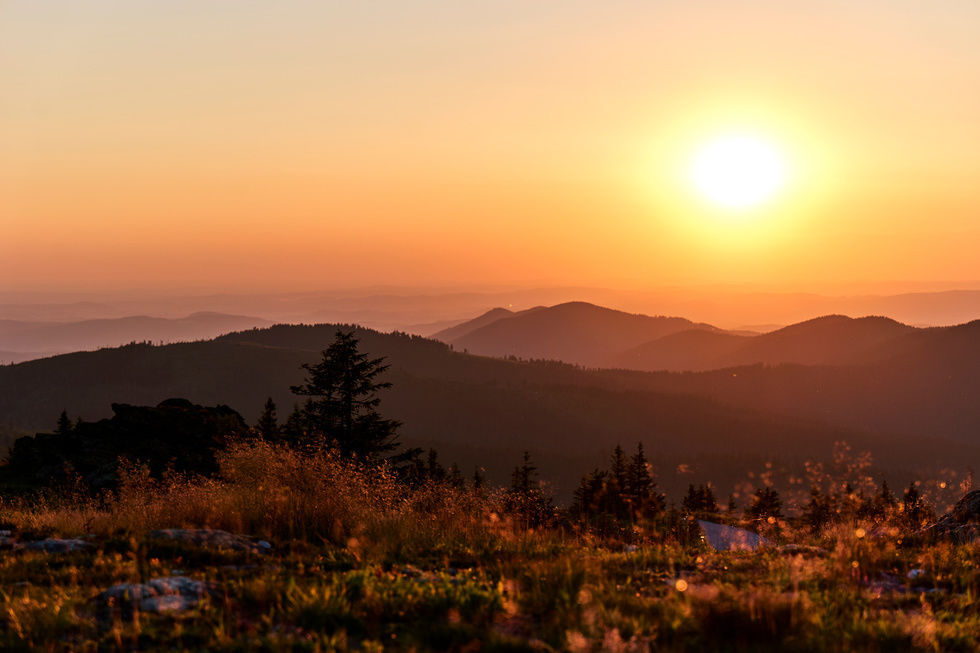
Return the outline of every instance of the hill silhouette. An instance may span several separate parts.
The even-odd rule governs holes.
[[[498,307],[490,310],[473,319],[462,322],[434,333],[429,337],[445,342],[452,342],[496,321],[539,310],[546,307],[536,307],[516,312]]]
[[[747,337],[728,332],[689,331],[671,335],[638,346],[609,359],[609,366],[643,370],[701,371],[761,363],[773,365],[788,363],[807,365],[857,365],[887,358],[894,343],[917,329],[883,317],[852,318],[839,315],[830,315],[795,324],[764,334]]]
[[[403,440],[407,446],[437,446],[446,460],[487,467],[491,477],[503,480],[524,449],[531,449],[544,472],[568,489],[617,443],[643,442],[667,475],[676,463],[699,461],[721,482],[732,468],[744,470],[748,461],[775,457],[795,460],[826,455],[836,439],[873,451],[884,463],[908,469],[920,466],[961,465],[977,459],[974,436],[980,424],[980,408],[969,390],[977,387],[976,342],[980,324],[916,334],[903,356],[863,367],[752,366],[697,374],[649,373],[618,370],[585,370],[561,363],[508,361],[454,352],[443,343],[419,337],[356,329],[363,350],[392,363],[386,378],[395,385],[383,398],[383,415],[404,422]],[[138,344],[92,352],[82,352],[0,367],[0,412],[13,427],[48,431],[62,408],[89,421],[107,417],[112,403],[154,405],[167,397],[184,397],[197,404],[231,406],[253,422],[268,395],[274,397],[284,415],[296,401],[287,388],[302,381],[301,363],[312,362],[332,339],[338,325],[278,326],[229,334],[210,341],[154,346]],[[955,368],[948,365],[950,357],[960,361]]]
[[[717,369],[721,358],[731,354],[744,345],[752,336],[739,335],[727,332],[690,329],[662,337],[642,344],[610,357],[606,363],[607,367],[652,371],[699,371]]]
[[[717,331],[715,327],[676,317],[653,317],[609,309],[584,302],[568,302],[495,319],[467,332],[463,329],[463,335],[447,340],[457,349],[464,349],[472,353],[501,357],[512,356],[529,359],[550,359],[594,367],[607,364],[611,356],[642,343],[680,331],[694,329]],[[487,318],[487,313],[476,320]]]
[[[965,443],[975,443],[980,427],[980,402],[976,401],[980,378],[980,324],[980,320],[957,326],[909,330],[905,334],[863,351],[865,363],[842,366],[785,364],[777,365],[758,364],[696,373],[640,373],[638,381],[651,390],[694,393],[760,411],[794,415],[810,419],[820,419],[854,428],[886,432],[951,437]]]

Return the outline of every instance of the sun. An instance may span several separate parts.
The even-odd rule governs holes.
[[[765,139],[755,135],[739,133],[722,136],[702,146],[695,154],[691,162],[689,177],[694,190],[703,198],[725,209],[738,210],[754,208],[771,199],[784,185],[787,175],[787,168],[784,157],[777,147]]]

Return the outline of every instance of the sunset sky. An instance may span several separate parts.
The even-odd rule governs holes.
[[[714,283],[806,285],[885,281],[971,282],[980,280],[980,6],[976,0],[753,1],[243,2],[192,0],[6,0],[0,11],[0,290],[191,287],[215,289],[324,288],[362,284],[597,284],[633,287]],[[761,204],[736,209],[715,204],[690,181],[696,153],[731,134],[748,134],[773,148],[782,163],[780,187]]]

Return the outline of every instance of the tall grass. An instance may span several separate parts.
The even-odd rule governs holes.
[[[509,527],[499,516],[503,513],[503,494],[497,490],[480,491],[457,488],[438,481],[410,487],[399,481],[390,467],[342,459],[332,450],[301,451],[260,441],[236,442],[219,455],[220,473],[213,479],[172,474],[154,480],[145,466],[131,465],[121,468],[119,490],[94,499],[77,489],[27,501],[15,501],[2,504],[3,519],[24,531],[48,535],[72,536],[84,533],[103,536],[123,533],[137,536],[160,528],[207,528],[247,534],[275,541],[301,540],[346,546],[358,555],[403,557],[423,551],[452,553],[497,546],[501,532]]]

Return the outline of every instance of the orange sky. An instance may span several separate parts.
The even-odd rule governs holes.
[[[707,283],[813,284],[903,280],[962,282],[980,280],[980,8],[975,0],[826,2],[329,2],[94,1],[77,3],[30,0],[0,4],[0,289],[70,289],[197,284],[217,289],[333,287],[357,284],[540,283],[638,286]],[[682,183],[686,161],[698,146],[727,129],[752,129],[780,147],[791,167],[791,181],[771,203],[734,217],[707,205]]]

